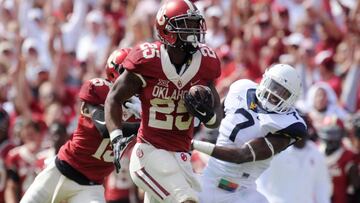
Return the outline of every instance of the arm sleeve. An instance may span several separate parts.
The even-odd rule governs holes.
[[[292,144],[301,139],[307,136],[307,128],[305,124],[301,122],[296,122],[285,128],[278,131],[277,131],[271,135],[269,136],[283,136],[291,138],[291,144]]]
[[[105,121],[104,110],[104,109],[94,106],[89,105],[87,106],[91,106],[90,109],[91,111],[95,111],[92,114],[91,118],[95,126],[103,138],[109,138],[109,133],[106,127]]]
[[[140,126],[140,123],[138,122],[124,122],[123,125],[123,136],[126,137],[130,137],[130,136],[135,134],[136,135]]]

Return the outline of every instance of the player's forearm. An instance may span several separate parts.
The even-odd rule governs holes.
[[[258,138],[251,141],[239,148],[233,148],[222,146],[213,145],[213,144],[200,141],[193,141],[193,148],[197,150],[207,154],[215,158],[225,161],[239,164],[247,162],[266,160],[287,147],[290,141],[286,138],[282,139],[283,138],[267,138],[268,141],[265,140],[265,138]]]
[[[121,103],[118,103],[115,98],[113,94],[110,92],[105,102],[105,118],[106,126],[109,132],[111,132],[116,129],[121,129],[122,127],[122,108]]]

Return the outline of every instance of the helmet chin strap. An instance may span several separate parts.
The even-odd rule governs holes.
[[[178,40],[180,40],[180,44],[178,47],[183,51],[190,54],[194,54],[198,49],[199,43],[196,35],[189,35],[186,40],[189,42],[183,41],[182,41],[179,36]],[[191,42],[192,41],[194,42]]]

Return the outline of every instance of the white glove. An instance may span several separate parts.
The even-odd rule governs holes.
[[[133,114],[134,114],[135,117],[139,119],[141,118],[141,113],[142,111],[141,106],[141,102],[139,98],[135,96],[132,96],[129,100],[125,101],[124,106],[126,108]]]

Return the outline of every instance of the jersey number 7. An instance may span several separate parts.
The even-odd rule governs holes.
[[[242,108],[235,110],[235,114],[241,114],[248,120],[237,124],[230,134],[229,139],[234,142],[237,135],[240,130],[251,126],[254,125],[254,120],[252,116],[248,111],[243,108]]]

